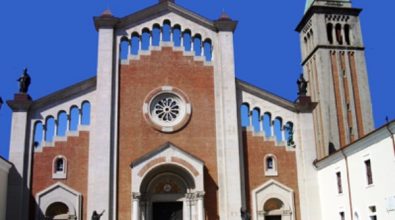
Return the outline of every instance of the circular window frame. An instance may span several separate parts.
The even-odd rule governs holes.
[[[143,111],[144,117],[148,124],[149,124],[155,129],[162,132],[167,133],[172,133],[178,131],[184,127],[189,121],[191,116],[192,110],[191,103],[189,99],[184,92],[179,89],[175,88],[171,86],[163,86],[150,92],[145,99],[143,106]],[[152,116],[151,111],[153,101],[159,97],[165,94],[169,94],[175,96],[179,99],[181,103],[179,103],[180,107],[180,112],[182,113],[179,117],[178,122],[170,125],[164,122],[163,123],[158,120]]]

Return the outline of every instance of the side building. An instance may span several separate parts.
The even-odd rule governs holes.
[[[393,121],[370,133],[353,143],[339,150],[332,155],[316,162],[315,164],[318,170],[318,177],[320,188],[320,199],[322,207],[322,220],[343,219],[387,219],[385,220],[395,219],[395,125],[395,121]]]

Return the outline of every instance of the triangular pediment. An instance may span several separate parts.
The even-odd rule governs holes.
[[[162,156],[166,158],[170,156],[179,155],[177,156],[184,158],[189,160],[187,161],[192,161],[203,165],[204,163],[202,160],[178,147],[170,142],[168,142],[163,145],[152,151],[144,155],[136,160],[132,162],[131,167],[136,167],[143,163],[158,157]]]

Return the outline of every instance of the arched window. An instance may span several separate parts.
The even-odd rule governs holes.
[[[80,112],[78,108],[79,107],[73,106],[70,109],[70,120],[69,124],[70,122],[69,129],[71,131],[77,131],[78,129],[80,117]]]
[[[150,46],[151,37],[151,33],[149,29],[148,28],[144,28],[142,32],[141,41],[141,49],[146,51],[149,50]]]
[[[57,132],[57,136],[62,137],[66,136],[67,129],[68,117],[66,112],[64,111],[62,111],[58,113],[58,123]]]
[[[172,31],[173,33],[173,38],[172,40],[175,47],[180,47],[181,45],[181,40],[182,36],[181,31],[181,26],[177,24],[173,27]]]
[[[338,44],[342,45],[343,43],[343,39],[342,32],[341,28],[342,29],[340,24],[336,24],[335,30],[336,32],[336,39],[338,43]]]
[[[267,113],[264,113],[263,118],[263,124],[266,137],[272,137],[274,136],[272,127],[273,127],[272,121],[272,117],[270,113],[269,112],[265,112]]]
[[[211,61],[212,59],[212,53],[213,49],[212,47],[212,43],[210,39],[206,39],[203,44],[204,54],[206,62],[207,61]]]
[[[52,178],[55,179],[66,179],[67,169],[67,161],[65,157],[63,156],[58,156],[54,158],[53,163],[53,173]]]
[[[246,127],[249,126],[249,105],[247,103],[243,103],[241,106],[240,110],[241,124],[242,127]]]
[[[120,59],[123,60],[127,60],[129,56],[129,49],[130,43],[129,39],[125,36],[124,35],[121,39],[120,50]]]
[[[185,51],[192,51],[193,48],[191,47],[192,43],[191,31],[187,29],[187,30],[184,31],[182,36],[183,38],[183,45],[185,49]]]
[[[152,30],[152,46],[159,46],[160,44],[160,40],[161,28],[159,24],[154,24]]]
[[[277,164],[277,160],[275,156],[276,155],[270,154],[268,155],[266,155],[264,161],[264,166],[265,176],[277,176],[278,174]]]
[[[41,121],[39,121],[35,123],[34,130],[34,136],[33,145],[36,149],[37,148],[41,146],[41,143],[43,139],[43,125]]]
[[[138,33],[134,32],[131,37],[131,54],[136,55],[138,55],[141,48],[140,41],[140,35]]]
[[[327,26],[327,38],[329,43],[332,44],[333,44],[333,25],[332,23],[328,23]]]
[[[163,24],[162,33],[162,41],[168,42],[171,41],[171,22],[169,20],[165,20]]]
[[[346,24],[344,27],[345,40],[347,45],[350,45],[351,44],[350,37],[350,25]]]
[[[274,134],[276,138],[276,141],[279,143],[283,141],[284,141],[283,133],[282,120],[280,117],[276,117],[274,121],[273,120],[274,128]]]
[[[89,125],[90,123],[90,118],[91,106],[89,102],[88,101],[84,101],[82,105],[82,109],[81,122],[82,125]]]
[[[47,118],[45,124],[45,141],[49,143],[52,143],[54,141],[55,127],[55,119],[51,116]]]
[[[202,37],[198,34],[193,37],[193,42],[194,48],[193,48],[195,56],[201,56],[202,54]]]

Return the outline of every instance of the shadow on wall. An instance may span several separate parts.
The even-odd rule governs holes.
[[[217,193],[218,195],[218,190],[219,188],[215,181],[210,174],[206,166],[204,168],[205,192],[205,196],[206,194],[205,201],[205,211],[206,219],[210,219],[219,220],[219,216],[217,204],[218,198]]]
[[[29,219],[36,219],[36,215],[40,220],[46,219],[44,214],[40,211],[36,214],[36,212],[38,205],[36,202],[34,197],[26,186],[26,181],[19,174],[14,166],[12,166],[9,172],[8,184],[7,201],[6,219],[15,219],[19,216],[25,216],[29,215]],[[29,207],[29,214],[22,211],[27,210]],[[23,203],[20,201],[18,201],[18,198],[22,198]]]

